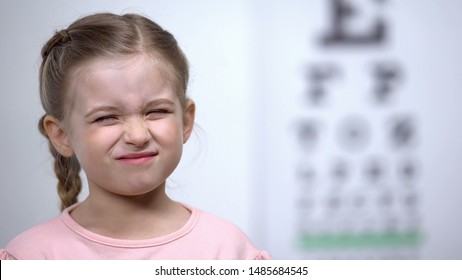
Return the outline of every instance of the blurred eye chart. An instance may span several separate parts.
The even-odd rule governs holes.
[[[261,72],[258,76],[258,101],[265,110],[256,123],[262,135],[256,148],[262,163],[258,168],[260,176],[256,183],[261,208],[257,212],[260,227],[257,231],[268,250],[278,258],[323,259],[417,259],[435,256],[454,245],[460,253],[460,240],[451,239],[451,232],[461,227],[455,206],[462,197],[461,183],[462,163],[460,158],[461,129],[454,127],[462,117],[461,99],[462,62],[461,47],[462,5],[456,1],[337,0],[309,1],[287,1],[282,5],[267,3],[259,8],[262,14],[258,26],[259,42],[258,63]]]

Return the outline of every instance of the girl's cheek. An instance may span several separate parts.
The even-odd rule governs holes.
[[[122,137],[125,130],[123,126],[124,125],[114,125],[116,126],[111,126],[98,128],[93,131],[92,136],[92,137],[96,138],[100,138],[110,140],[114,140],[119,138]]]
[[[119,126],[109,126],[105,127],[96,127],[84,130],[80,133],[81,137],[77,137],[77,142],[85,143],[86,142],[90,142],[90,145],[98,145],[98,143],[107,143],[117,141],[123,134],[123,129]]]
[[[177,120],[171,119],[156,122],[152,122],[149,126],[147,126],[150,132],[154,137],[169,138],[170,140],[171,141],[178,137],[181,133],[182,129],[181,125]]]

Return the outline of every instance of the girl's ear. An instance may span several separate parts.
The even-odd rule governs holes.
[[[54,147],[62,156],[67,157],[71,157],[75,154],[70,144],[68,136],[62,128],[62,123],[55,118],[49,115],[44,118],[43,126],[51,142]]]
[[[184,109],[183,116],[183,143],[186,143],[190,136],[192,132],[194,124],[195,116],[195,104],[193,100],[189,99],[188,99],[185,110]]]

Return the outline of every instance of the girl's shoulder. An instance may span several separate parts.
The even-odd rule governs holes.
[[[1,258],[16,259],[42,259],[44,252],[48,251],[51,245],[56,243],[62,237],[63,233],[68,230],[59,217],[59,216],[35,226],[25,231],[17,236],[7,244],[7,246],[1,251]]]
[[[228,238],[247,239],[247,237],[243,231],[237,226],[233,223],[225,219],[205,211],[199,210],[201,209],[193,208],[197,213],[197,223],[196,227],[198,230],[213,231],[217,235]]]
[[[211,250],[213,247],[217,254],[218,259],[269,259],[270,257],[267,252],[257,249],[245,233],[237,226],[233,223],[227,220],[204,211],[198,209],[194,209],[197,213],[197,223],[188,238],[195,242],[203,248],[210,247]]]

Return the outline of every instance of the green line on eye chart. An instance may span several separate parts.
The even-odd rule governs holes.
[[[359,233],[355,234],[351,233],[323,234],[301,234],[296,241],[296,248],[304,250],[320,250],[329,249],[380,248],[391,247],[395,248],[400,247],[412,248],[420,245],[422,241],[422,234],[417,231],[408,231],[406,232],[391,232]]]

